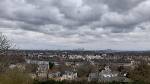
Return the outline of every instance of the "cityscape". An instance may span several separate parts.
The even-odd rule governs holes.
[[[61,81],[76,81],[77,83],[81,81],[91,82],[95,81],[104,83],[113,82],[115,81],[117,84],[121,82],[127,83],[128,82],[133,82],[134,79],[137,80],[143,80],[146,78],[142,79],[141,77],[134,78],[135,75],[136,76],[140,76],[140,69],[138,72],[138,68],[142,68],[142,67],[146,69],[150,66],[150,51],[121,51],[108,49],[106,50],[88,51],[90,50],[82,50],[78,49],[80,50],[7,50],[7,56],[5,51],[5,53],[1,53],[2,58],[0,59],[1,63],[1,73],[8,69],[13,70],[19,70],[19,72],[22,72],[27,75],[33,80],[44,81],[48,80]],[[149,75],[148,72],[144,75]],[[3,64],[3,63],[8,63],[4,65]]]
[[[150,0],[0,0],[0,84],[150,84]]]

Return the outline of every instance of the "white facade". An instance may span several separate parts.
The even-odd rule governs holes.
[[[70,72],[66,72],[66,73],[62,75],[61,80],[73,80],[77,78],[77,73]]]

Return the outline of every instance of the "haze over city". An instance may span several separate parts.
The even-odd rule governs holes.
[[[97,50],[98,49],[104,49],[127,50],[149,50],[150,48],[150,9],[150,0],[0,0],[0,31],[8,37],[12,42],[16,44],[18,49],[74,49],[81,48]]]

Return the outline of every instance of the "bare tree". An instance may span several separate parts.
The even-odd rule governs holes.
[[[10,42],[4,34],[0,33],[0,55],[5,54],[6,54],[6,52],[10,47],[11,49],[11,43]]]
[[[4,35],[0,32],[0,73],[2,73],[7,70],[6,65],[7,64],[2,62],[4,61],[5,63],[6,61],[7,50],[11,47],[10,44],[10,43],[6,36]]]

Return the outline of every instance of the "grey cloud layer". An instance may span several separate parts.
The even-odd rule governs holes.
[[[148,33],[150,32],[146,27],[150,21],[150,0],[0,0],[0,28],[9,28],[5,30],[7,30],[12,29],[17,31],[20,30],[36,32],[45,34],[50,36],[57,37],[61,39],[79,44],[82,43],[89,43],[95,41],[99,42],[100,40],[109,41],[121,41],[123,40],[119,37],[124,37],[124,39],[132,40],[133,39],[132,35],[129,34],[132,33],[140,33],[144,31],[144,32]],[[140,30],[140,32],[134,31],[138,29]],[[68,39],[72,39],[73,40],[68,40]],[[136,39],[136,37],[133,38]],[[148,32],[145,31],[147,30]],[[138,34],[137,37],[138,39]]]

